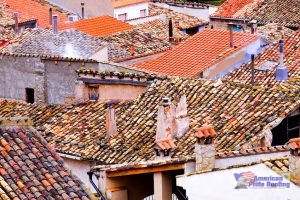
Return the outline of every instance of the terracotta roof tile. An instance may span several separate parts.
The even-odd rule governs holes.
[[[201,31],[187,40],[183,42],[172,50],[168,51],[161,56],[155,59],[142,62],[134,64],[135,67],[151,71],[174,76],[193,77],[198,75],[205,70],[215,63],[219,62],[229,55],[239,50],[259,38],[257,35],[246,34],[244,33],[234,33],[233,39],[234,48],[229,48],[229,31],[212,29],[206,29]]]
[[[42,27],[43,28],[48,28],[50,27],[49,22],[49,10],[50,4],[41,4],[41,1],[38,2],[33,0],[5,0],[7,6],[8,6],[9,10],[11,13],[18,12],[21,20],[22,18],[29,19],[37,19],[38,21],[38,26]],[[54,9],[52,13],[58,15],[58,24],[59,26],[64,24],[67,20],[67,14],[69,13],[63,11],[59,9]]]
[[[113,44],[109,44],[101,39],[90,36],[77,30],[69,30],[61,31],[57,34],[54,34],[52,30],[37,28],[32,29],[28,29],[16,36],[8,42],[13,45],[12,53],[17,54],[29,54],[36,55],[55,56],[86,59],[93,55],[102,48],[106,46],[108,47],[108,59],[110,60],[119,59],[124,57],[128,57],[130,54],[124,50],[117,46]],[[7,43],[0,51],[3,53],[10,53],[11,49]]]
[[[117,0],[111,0],[112,4],[114,8],[118,8],[128,6],[142,3],[149,2],[149,0],[121,0],[123,1]]]
[[[86,19],[80,20],[75,22],[69,23],[64,26],[63,29],[67,29],[74,28],[85,33],[95,37],[102,37],[106,36],[111,35],[118,32],[128,30],[132,30],[133,26],[131,25],[116,19],[110,16],[99,16],[101,17],[97,17]]]
[[[60,176],[55,177],[50,175],[54,170],[60,173],[67,171],[59,161],[61,159],[51,148],[47,143],[33,128],[28,126],[31,123],[24,118],[6,119],[1,118],[0,133],[1,131],[0,142],[0,149],[6,153],[5,156],[0,156],[0,161],[1,165],[0,172],[0,186],[1,184],[0,194],[2,199],[13,199],[17,198],[24,199],[60,199],[60,195],[57,189],[59,187],[54,187],[55,182],[60,188],[66,192],[64,196],[68,199],[74,198],[85,199],[89,199],[88,195],[85,191],[81,182],[75,177],[69,174],[64,179]],[[17,150],[22,144],[26,151],[19,151]],[[67,191],[67,187],[73,187],[71,191]],[[45,156],[38,157],[38,153]]]
[[[254,75],[255,81],[255,85],[260,85],[266,87],[280,87],[285,88],[287,83],[283,83],[275,80],[275,71],[276,67],[279,63],[279,45],[277,42],[276,44],[272,44],[263,52],[255,58],[255,64],[254,68],[256,69]],[[284,39],[284,63],[288,70],[289,74],[290,82],[288,82],[289,88],[294,87],[294,89],[300,88],[298,84],[300,80],[300,31],[297,31],[288,37]],[[225,76],[224,78],[230,81],[234,81],[239,82],[245,84],[251,84],[251,63],[244,65],[230,73]],[[270,66],[265,69],[269,69],[266,71],[258,69],[264,69],[264,66]]]
[[[268,167],[280,175],[286,177],[284,178],[290,179],[289,164],[289,160],[287,156],[284,157],[271,159],[263,159],[262,162]]]
[[[257,20],[259,25],[265,25],[271,23],[277,23],[283,26],[295,28],[299,28],[300,22],[300,16],[299,12],[300,6],[299,2],[296,0],[288,0],[284,1],[270,0],[265,1],[259,0],[227,0],[220,6],[216,12],[211,15],[212,17],[229,18],[240,18],[253,19]]]
[[[154,150],[156,134],[157,110],[163,96],[175,98],[179,95],[186,95],[190,120],[196,123],[191,123],[188,132],[181,137],[174,139],[174,143],[177,147],[171,151],[171,157],[176,158],[192,156],[194,152],[194,143],[196,142],[195,129],[203,125],[203,121],[210,117],[216,133],[215,142],[218,151],[236,151],[259,147],[264,130],[273,128],[277,123],[276,119],[285,117],[299,105],[300,101],[298,93],[289,91],[241,85],[226,82],[218,84],[209,80],[197,80],[176,78],[154,81],[141,96],[134,101],[121,103],[115,107],[118,131],[111,137],[106,137],[105,122],[106,102],[91,102],[79,105],[61,106],[41,106],[11,101],[0,100],[0,116],[19,115],[26,115],[32,118],[36,127],[40,127],[45,137],[51,144],[55,144],[58,151],[62,153],[78,156],[87,159],[97,160],[108,163],[140,162],[154,159]],[[4,156],[8,153],[3,146]]]

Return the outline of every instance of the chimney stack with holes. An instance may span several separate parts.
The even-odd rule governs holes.
[[[230,34],[230,48],[234,47],[233,46],[233,23],[229,22],[231,23],[228,23],[228,26]]]
[[[82,14],[82,19],[84,19],[84,5],[86,4],[82,3],[81,2]]]
[[[52,17],[53,13],[52,12],[52,8],[49,8],[49,24],[52,25]]]
[[[279,65],[276,69],[276,75],[275,79],[278,81],[284,81],[288,79],[288,72],[285,66],[284,65],[283,58],[284,60],[284,43],[282,39],[279,41],[280,57]]]
[[[173,40],[173,28],[172,21],[173,20],[169,19],[169,41],[172,42]]]
[[[214,168],[215,164],[215,158],[216,152],[214,144],[214,139],[216,135],[215,131],[213,126],[209,125],[205,125],[200,128],[197,128],[196,131],[197,141],[195,145],[196,168],[196,171],[200,171],[202,172],[206,171],[210,171]]]
[[[117,125],[116,121],[115,110],[114,105],[118,102],[109,102],[107,103],[106,116],[106,136],[109,137],[112,135],[117,132]]]
[[[19,33],[19,29],[18,16],[18,12],[14,12],[13,17],[15,21],[15,29],[14,30],[17,35]]]
[[[57,34],[58,32],[58,15],[53,15],[53,30],[54,34]]]
[[[170,156],[170,150],[176,147],[173,140],[174,136],[173,134],[176,128],[175,127],[175,108],[173,104],[171,102],[169,98],[165,97],[162,100],[162,104],[158,109],[157,121],[156,140],[156,144],[154,148],[156,153],[156,159],[160,159],[169,158]]]
[[[289,164],[290,177],[291,181],[295,182],[296,184],[300,184],[300,138],[294,138],[289,140],[289,145],[288,145],[290,149]]]

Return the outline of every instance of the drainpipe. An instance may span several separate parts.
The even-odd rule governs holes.
[[[105,197],[104,197],[99,189],[93,181],[92,179],[93,173],[94,172],[91,171],[87,172],[87,173],[89,177],[89,180],[90,182],[93,186],[100,198],[100,200],[105,200]]]

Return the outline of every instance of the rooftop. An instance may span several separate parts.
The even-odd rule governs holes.
[[[10,13],[13,14],[14,12],[18,12],[19,14],[20,19],[24,18],[28,20],[29,19],[37,19],[37,23],[39,27],[46,28],[47,28],[51,27],[49,23],[49,8],[53,6],[53,15],[58,15],[58,24],[59,26],[63,24],[68,20],[67,17],[70,13],[69,13],[51,5],[44,0],[39,0],[41,1],[35,0],[5,0],[5,2],[8,8]]]
[[[86,19],[80,20],[75,22],[69,23],[64,26],[63,29],[67,29],[74,28],[87,34],[96,37],[102,37],[114,34],[121,31],[132,30],[133,26],[122,21],[116,19],[110,16],[99,16],[101,17],[97,17]]]
[[[86,159],[98,160],[108,164],[146,161],[154,159],[154,150],[158,107],[163,96],[169,96],[173,100],[182,95],[187,95],[188,115],[191,120],[190,129],[181,137],[175,139],[176,149],[171,152],[172,158],[183,158],[193,156],[194,152],[194,145],[196,141],[195,132],[196,128],[201,127],[207,117],[211,118],[216,132],[216,148],[220,151],[238,151],[244,149],[259,147],[259,142],[263,135],[264,130],[271,129],[276,126],[278,121],[285,117],[299,105],[300,101],[298,93],[290,91],[284,91],[275,88],[271,89],[226,83],[219,83],[208,80],[196,80],[177,78],[158,80],[154,81],[140,97],[134,101],[122,102],[115,105],[118,131],[111,137],[106,136],[105,122],[106,102],[91,102],[77,105],[61,106],[27,104],[14,101],[0,100],[0,116],[18,115],[23,116],[27,115],[33,119],[35,125],[44,132],[45,137],[50,144],[55,144],[59,152],[80,157]]]
[[[255,78],[255,84],[267,87],[272,87],[286,84],[275,80],[275,72],[276,68],[279,63],[279,42],[271,45],[262,53],[255,58],[255,69],[257,69],[254,74]],[[300,31],[296,31],[290,36],[284,39],[284,65],[288,68],[290,81],[291,85],[295,81],[295,87],[300,87],[296,84],[300,77]],[[250,63],[248,63],[228,74],[224,77],[225,79],[238,82],[245,84],[251,84],[251,72]]]
[[[294,31],[293,30],[279,25],[275,23],[271,23],[263,26],[259,26],[257,29],[257,31],[268,44],[271,43],[277,43],[280,39],[289,37],[293,35],[294,33]]]
[[[299,28],[300,24],[300,12],[299,14],[300,5],[298,0],[285,0],[287,1],[269,0],[227,0],[220,6],[216,12],[211,15],[213,17],[227,18],[248,19],[253,19],[257,20],[259,25],[265,25],[271,23],[277,23],[282,26],[294,28]]]
[[[153,15],[166,14],[167,18],[168,19],[172,19],[173,23],[173,27],[174,26],[180,29],[186,29],[200,26],[208,24],[209,23],[205,21],[196,17],[173,11],[174,10],[167,9],[156,5],[152,3],[150,3],[149,6],[149,15]]]
[[[122,7],[129,6],[142,3],[149,2],[149,0],[121,0],[123,1],[115,0],[111,0],[112,2],[112,4],[114,8],[118,8]]]
[[[58,199],[62,198],[67,199],[79,199],[86,200],[90,199],[81,181],[77,178],[70,174],[66,168],[64,168],[64,161],[46,141],[40,136],[38,132],[31,127],[30,120],[25,118],[5,119],[1,118],[0,134],[0,150],[1,148],[0,161],[1,165],[0,170],[1,190],[0,188],[1,199],[13,199],[17,198],[22,199]]]
[[[25,54],[33,54],[55,56],[69,57],[86,58],[90,57],[107,44],[101,40],[90,36],[76,30],[67,30],[54,35],[53,31],[48,29],[35,28],[33,29],[28,29],[19,35],[13,40],[9,41],[11,45],[6,45],[1,51],[3,52]]]
[[[155,59],[142,62],[134,64],[135,67],[155,72],[174,76],[191,77],[199,76],[201,72],[202,72],[208,68],[212,65],[219,62],[229,55],[237,51],[258,39],[259,37],[258,35],[254,35],[234,32],[233,41],[234,48],[230,48],[229,43],[229,31],[212,29],[206,29],[201,31],[180,44],[171,50],[168,51],[161,56]]]

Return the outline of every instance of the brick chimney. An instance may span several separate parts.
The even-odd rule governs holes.
[[[196,128],[196,133],[197,141],[195,145],[196,166],[196,171],[210,171],[214,168],[215,164],[215,156],[216,152],[214,144],[214,139],[216,134],[213,126],[209,125],[205,125],[200,128]]]
[[[290,150],[289,163],[290,177],[291,181],[292,181],[297,184],[300,184],[300,138],[294,138],[289,140],[289,146]]]
[[[156,154],[157,158],[168,157],[169,157],[169,153],[171,149],[176,147],[173,141],[174,135],[175,130],[176,132],[175,121],[175,107],[171,102],[169,98],[165,97],[162,100],[162,104],[158,109],[157,123],[156,138],[156,146],[154,147]]]
[[[115,112],[115,107],[114,109],[113,105],[109,105],[106,111],[106,136],[109,137],[115,133],[117,132],[117,128]]]

